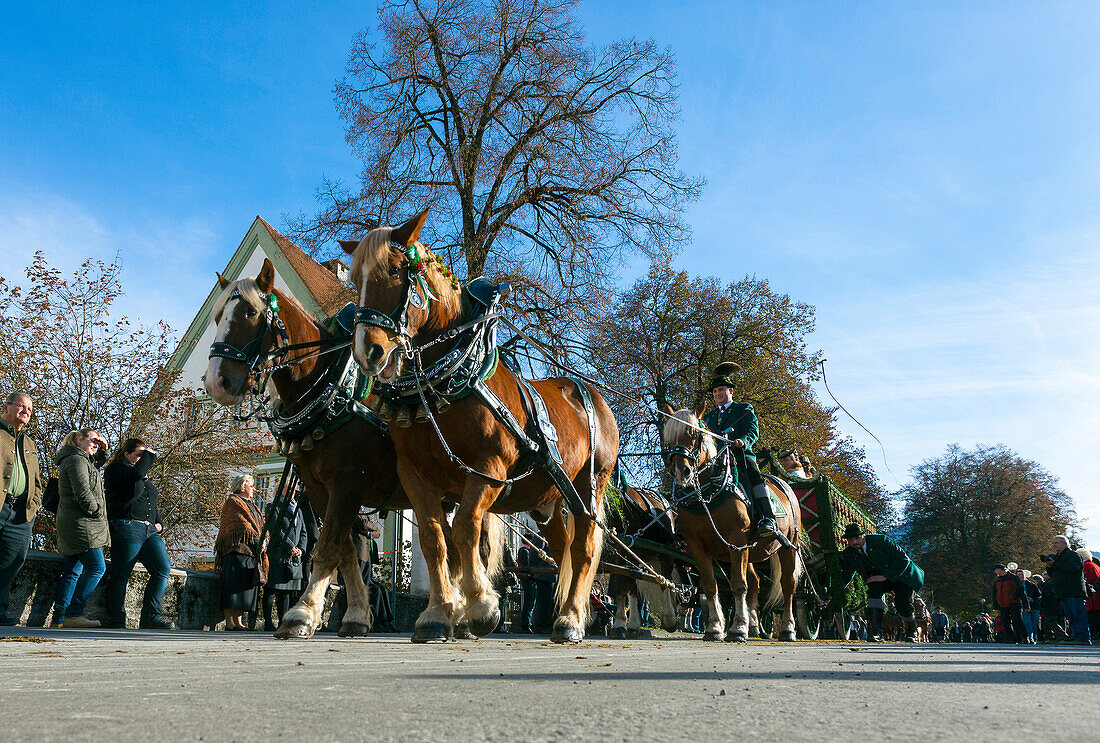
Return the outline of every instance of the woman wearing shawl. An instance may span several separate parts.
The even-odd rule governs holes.
[[[251,475],[243,475],[233,478],[230,492],[222,508],[219,531],[215,541],[216,564],[220,566],[222,574],[221,603],[225,618],[227,631],[238,631],[247,629],[242,621],[243,612],[256,611],[260,585],[264,582],[266,556],[260,543],[263,521],[261,511],[253,499],[255,485]]]

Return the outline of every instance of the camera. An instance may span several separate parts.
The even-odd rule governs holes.
[[[1055,559],[1053,554],[1040,554],[1039,559],[1044,562],[1051,562]]]

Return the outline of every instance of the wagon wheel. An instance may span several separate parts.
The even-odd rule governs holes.
[[[803,574],[795,591],[794,604],[794,617],[799,639],[817,640],[822,636],[823,622],[822,609],[815,595],[807,575]]]

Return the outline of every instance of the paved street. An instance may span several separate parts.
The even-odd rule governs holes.
[[[674,635],[630,642],[595,640],[564,648],[537,638],[496,637],[485,641],[416,647],[398,635],[344,641],[326,636],[303,643],[278,642],[263,634],[0,629],[0,685],[6,741],[228,741],[327,740],[356,741],[489,740],[496,741],[780,740],[809,741],[856,739],[922,741],[1096,740],[1100,716],[1095,694],[1100,677],[1100,649],[1055,647],[858,645],[826,643],[725,645]]]

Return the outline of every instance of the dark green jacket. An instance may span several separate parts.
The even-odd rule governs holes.
[[[724,413],[720,413],[717,407],[708,412],[703,418],[704,425],[711,431],[732,440],[739,438],[745,442],[745,456],[755,459],[752,448],[759,437],[758,421],[752,406],[747,403],[732,402]]]
[[[882,534],[867,534],[866,539],[866,556],[860,548],[848,547],[842,551],[841,586],[846,587],[858,572],[865,580],[874,575],[882,575],[890,581],[902,583],[916,591],[920,591],[924,581],[924,573],[893,540]]]
[[[56,523],[59,551],[66,556],[78,555],[90,549],[106,547],[110,545],[107,510],[102,474],[99,468],[106,462],[106,451],[98,451],[95,460],[82,450],[73,445],[63,445],[54,458],[57,469],[59,496]]]

